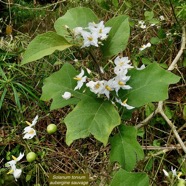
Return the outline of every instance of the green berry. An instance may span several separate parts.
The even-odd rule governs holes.
[[[36,153],[32,152],[29,152],[26,157],[27,161],[29,162],[33,162],[36,158],[37,157]]]
[[[47,127],[47,132],[48,134],[52,134],[56,132],[57,130],[57,126],[54,124],[49,124]]]

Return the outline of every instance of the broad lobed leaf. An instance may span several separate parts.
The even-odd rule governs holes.
[[[23,56],[23,59],[22,64],[24,64],[40,59],[45,56],[52,54],[53,52],[57,50],[61,51],[66,49],[72,46],[73,45],[69,44],[67,40],[63,37],[59,35],[58,35],[54,32],[48,32],[43,34],[42,34],[35,37],[30,43]]]
[[[111,149],[110,158],[111,162],[117,161],[118,162],[119,162],[122,167],[123,168],[128,171],[132,171],[135,166],[137,161],[143,159],[144,155],[143,151],[140,145],[137,140],[137,131],[134,127],[130,126],[121,125],[119,128],[119,132],[110,139],[111,145]]]
[[[139,107],[151,102],[156,102],[160,101],[165,100],[168,98],[168,88],[170,84],[174,84],[178,82],[180,78],[180,77],[172,73],[161,68],[157,63],[153,63],[153,64],[148,65],[145,69],[140,71],[135,69],[132,69],[129,74],[131,77],[129,81],[126,83],[128,84],[133,88],[127,91],[120,90],[119,94],[122,99],[123,100],[128,99],[128,104],[133,106],[135,107]]]
[[[83,95],[80,92],[74,91],[74,87],[76,86],[77,82],[72,78],[74,77],[78,74],[72,65],[68,63],[65,63],[62,68],[58,71],[52,74],[47,78],[46,78],[44,82],[44,86],[42,88],[42,93],[41,100],[46,101],[53,99],[52,103],[50,108],[51,110],[64,107],[64,106],[73,104],[77,104],[80,99]],[[62,94],[67,91],[72,93],[73,97],[67,100],[66,100],[62,98]]]
[[[109,136],[113,129],[115,127],[120,124],[120,117],[117,110],[115,108],[111,102],[100,99],[91,98],[87,98],[80,101],[72,112],[68,114],[64,121],[67,127],[66,142],[69,146],[74,140],[81,138],[85,138],[89,136],[91,134],[99,141],[106,145],[108,141]]]

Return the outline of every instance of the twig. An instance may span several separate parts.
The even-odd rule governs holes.
[[[182,54],[184,49],[185,49],[186,41],[186,37],[185,28],[183,25],[182,30],[182,40],[181,47],[177,55],[169,67],[168,70],[171,71],[174,69],[176,64],[180,58]]]
[[[166,152],[173,150],[179,149],[183,148],[179,145],[181,144],[175,144],[177,145],[172,145],[163,147],[159,146],[143,146],[141,147],[145,150],[151,150],[149,151],[154,150],[158,151],[156,150],[162,150],[163,152],[167,151]]]
[[[176,126],[170,121],[165,113],[164,114],[163,107],[163,103],[161,100],[158,105],[159,114],[161,114],[161,115],[165,120],[172,130],[177,140],[185,153],[186,153],[186,147],[183,142],[176,129]]]
[[[148,123],[154,116],[154,114],[155,116],[157,111],[155,111],[152,113],[145,119],[137,125],[136,124],[135,128],[138,129],[146,125],[147,123],[148,125]]]

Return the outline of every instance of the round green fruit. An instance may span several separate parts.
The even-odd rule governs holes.
[[[37,157],[36,153],[32,152],[29,152],[26,157],[27,161],[29,162],[33,162],[36,158]]]
[[[49,124],[47,127],[47,132],[48,134],[52,134],[56,132],[57,130],[57,126],[54,124]]]

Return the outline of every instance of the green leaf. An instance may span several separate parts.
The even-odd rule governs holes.
[[[148,174],[142,173],[136,173],[128,172],[122,169],[118,170],[120,171],[117,171],[113,178],[113,180],[111,182],[110,186],[149,186],[149,179],[147,175]]]
[[[119,128],[119,133],[110,139],[111,145],[110,159],[112,163],[113,162],[115,161],[119,162],[122,167],[123,168],[128,171],[131,171],[135,166],[137,161],[143,159],[144,155],[143,151],[140,145],[137,141],[137,131],[134,127],[130,126],[121,125]]]
[[[3,102],[5,98],[5,96],[7,92],[7,88],[5,87],[2,94],[1,93],[0,104],[0,110],[3,104]]]
[[[101,47],[102,53],[103,51],[103,56],[107,58],[117,54],[121,52],[126,48],[130,34],[130,29],[129,24],[128,17],[124,15],[122,15],[117,17],[116,17],[109,20],[105,25],[105,26],[110,27],[112,27],[109,33],[109,35],[107,39],[102,43],[105,44]]]
[[[118,0],[112,0],[112,4],[113,4],[115,8],[117,8],[119,4]]]
[[[128,104],[133,106],[135,107],[139,107],[151,102],[156,102],[166,100],[168,97],[168,88],[169,84],[174,84],[178,82],[180,78],[180,77],[170,72],[163,69],[156,63],[149,64],[144,70],[140,70],[132,69],[129,74],[131,78],[128,82],[128,84],[133,88],[131,89],[126,91],[122,90],[118,93],[122,99],[123,100],[128,99]]]
[[[148,65],[152,63],[148,58],[142,58],[142,63],[146,65]]]
[[[75,140],[81,138],[87,138],[91,133],[94,137],[105,145],[106,145],[110,134],[112,132],[113,128],[120,124],[120,117],[117,110],[115,108],[111,102],[100,99],[88,98],[81,101],[80,101],[72,112],[68,114],[64,121],[67,127],[66,141],[67,145],[69,145]]]
[[[54,109],[61,108],[67,105],[73,104],[77,104],[80,99],[82,96],[82,94],[76,91],[74,91],[74,87],[76,86],[77,82],[73,78],[78,74],[72,65],[68,63],[65,63],[62,68],[58,71],[52,74],[47,78],[46,78],[44,82],[44,86],[42,88],[42,95],[40,99],[44,101],[48,101],[52,99],[53,99],[50,109],[52,110]],[[66,100],[62,98],[62,94],[67,91],[67,92],[71,92],[73,96],[73,97],[67,100]]]
[[[89,22],[98,22],[98,18],[97,17],[91,9],[83,7],[75,7],[77,8],[73,8],[67,11],[65,15],[57,19],[55,23],[54,22],[54,27],[56,31],[58,34],[63,36],[68,35],[67,29],[64,27],[67,26],[71,29],[75,28],[76,27],[87,27]]]
[[[150,39],[150,43],[155,45],[160,43],[162,41],[157,37],[153,37]]]
[[[154,15],[153,11],[145,11],[144,16],[145,16],[145,20],[151,20],[154,16]]]
[[[32,40],[28,46],[23,56],[23,59],[22,64],[25,64],[39,59],[43,57],[51,54],[55,51],[57,50],[61,51],[66,49],[72,46],[73,45],[69,44],[67,40],[63,37],[59,35],[58,35],[54,32],[49,32],[39,35]]]

